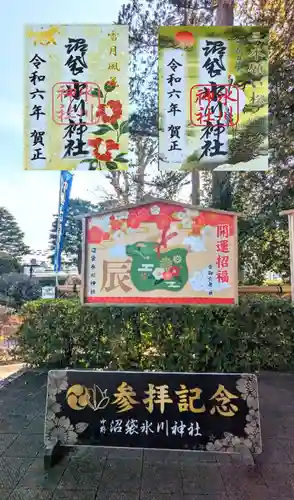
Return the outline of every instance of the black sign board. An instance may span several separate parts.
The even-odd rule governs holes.
[[[101,371],[91,370],[55,370],[49,372],[48,379],[45,430],[45,446],[51,447],[58,441],[61,446],[85,445],[90,446],[117,447],[181,450],[191,450],[234,453],[241,446],[249,450],[253,455],[261,453],[260,419],[256,376],[251,374],[224,374],[190,373]]]

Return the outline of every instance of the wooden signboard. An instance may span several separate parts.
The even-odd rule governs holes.
[[[236,304],[238,300],[237,243],[237,213],[201,208],[163,200],[154,201],[86,216],[84,222],[83,260],[81,296],[82,303],[88,305],[163,305],[167,306],[187,304]]]
[[[49,372],[45,424],[45,447],[51,451],[57,443],[60,448],[79,445],[111,447],[202,451],[230,453],[239,452],[242,448],[253,454],[260,454],[262,450],[261,444],[260,421],[257,380],[256,376],[251,374],[170,373],[166,372],[117,372],[88,370],[55,370]]]

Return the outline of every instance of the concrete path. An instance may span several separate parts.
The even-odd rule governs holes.
[[[259,380],[260,403],[262,418],[262,429],[264,450],[262,455],[257,458],[257,464],[254,470],[242,465],[237,458],[223,455],[127,450],[112,450],[85,448],[78,448],[46,474],[43,469],[43,433],[46,380],[46,374],[27,372],[0,390],[0,500],[289,500],[294,498],[294,375],[262,374]]]
[[[19,363],[13,363],[15,364],[0,365],[0,380],[6,379],[8,377],[22,369],[24,365]]]

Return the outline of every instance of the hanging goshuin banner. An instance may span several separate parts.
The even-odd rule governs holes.
[[[128,151],[128,27],[109,25],[59,25],[55,26],[30,26],[25,28],[25,148],[24,169],[29,170],[123,170],[128,167],[127,155]]]
[[[161,170],[212,170],[253,171],[268,170],[268,28],[254,27],[161,27],[159,31],[159,104],[160,120],[159,143],[159,165]]]
[[[56,242],[56,246],[54,260],[54,271],[59,273],[61,266],[61,257],[63,245],[63,241],[65,229],[65,225],[68,211],[70,195],[72,184],[73,175],[69,172],[65,171],[62,171],[60,177],[59,207],[58,212],[57,229]]]

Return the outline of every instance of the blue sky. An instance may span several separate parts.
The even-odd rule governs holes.
[[[123,0],[88,0],[84,4],[75,0],[52,0],[48,2],[33,0],[26,0],[15,3],[4,2],[1,9],[0,25],[2,42],[0,46],[0,51],[2,86],[0,97],[1,118],[0,123],[0,144],[1,148],[0,165],[0,206],[4,206],[14,215],[25,234],[25,242],[33,249],[46,249],[48,244],[48,236],[52,220],[52,214],[58,210],[59,172],[31,172],[23,170],[23,51],[24,47],[23,34],[24,24],[63,24],[84,23],[111,24],[116,19]],[[93,193],[93,187],[103,184],[103,174],[98,172],[77,172],[73,184],[72,196],[97,201],[99,196]]]

